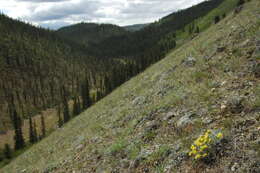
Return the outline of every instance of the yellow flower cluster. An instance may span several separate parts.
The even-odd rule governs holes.
[[[190,148],[192,150],[189,152],[189,156],[193,156],[195,159],[196,160],[201,159],[207,157],[209,153],[209,149],[212,143],[212,141],[217,140],[219,140],[223,138],[223,134],[220,132],[216,134],[214,134],[211,130],[207,130],[204,135],[202,135],[194,141]]]

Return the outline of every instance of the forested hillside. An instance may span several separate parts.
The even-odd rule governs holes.
[[[89,56],[87,51],[79,44],[61,39],[52,31],[36,28],[27,24],[13,20],[1,14],[0,19],[0,56],[1,76],[0,80],[1,100],[1,112],[0,116],[1,122],[0,130],[8,129],[11,125],[10,114],[11,109],[15,109],[22,118],[27,118],[34,115],[40,111],[50,107],[56,106],[63,102],[64,97],[68,100],[80,95],[82,85],[88,82],[90,88],[96,91],[97,87],[103,95],[106,91],[104,84],[109,74],[119,70],[126,65],[117,60],[111,60],[108,61]],[[121,82],[125,79],[118,78]]]
[[[57,33],[57,34],[68,39],[81,44],[86,45],[95,43],[96,44],[110,37],[121,35],[123,34],[127,34],[127,31],[120,27],[115,25],[109,24],[105,24],[85,23],[80,23],[78,24],[69,26],[61,28],[55,32]]]

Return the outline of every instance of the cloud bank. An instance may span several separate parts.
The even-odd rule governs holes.
[[[175,11],[186,8],[204,1],[205,0],[4,0],[7,2],[0,2],[0,11],[14,18],[18,18],[36,25],[38,25],[49,28],[54,29],[64,26],[80,22],[87,22],[110,23],[120,25],[122,26],[127,25],[141,23],[148,23],[156,20]]]

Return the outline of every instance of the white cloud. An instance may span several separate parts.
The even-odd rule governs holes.
[[[140,23],[146,23],[154,21],[177,10],[185,8],[203,1],[205,0],[3,0],[6,2],[0,1],[0,11],[14,18],[19,18],[26,21],[40,25],[45,27],[56,28],[66,25],[76,23],[83,21],[88,22],[111,23],[121,25],[126,25]]]

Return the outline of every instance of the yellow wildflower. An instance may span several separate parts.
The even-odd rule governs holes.
[[[202,145],[204,146],[200,146],[202,147],[200,148],[202,151],[208,148],[208,146],[206,145]]]
[[[201,157],[200,153],[199,155],[198,153],[195,157],[195,159],[200,159]]]
[[[205,153],[202,155],[203,158],[207,156],[209,154]]]
[[[223,134],[220,132],[217,134],[217,138],[221,139],[222,137],[223,139]]]
[[[195,143],[195,145],[200,146],[201,144],[199,140],[197,140],[193,143]]]

